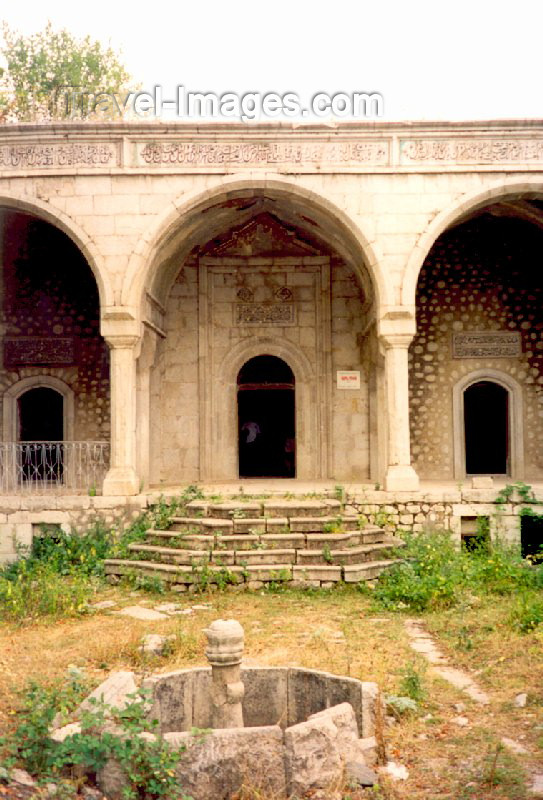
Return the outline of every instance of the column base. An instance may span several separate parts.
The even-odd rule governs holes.
[[[140,482],[136,473],[132,468],[126,467],[113,467],[107,473],[103,482],[102,495],[107,496],[136,495],[140,490]]]
[[[419,489],[419,477],[411,465],[395,465],[388,467],[385,478],[385,489],[388,491],[411,491]]]

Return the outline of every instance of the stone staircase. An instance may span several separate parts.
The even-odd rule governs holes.
[[[133,558],[106,560],[106,573],[111,576],[137,575],[160,579],[170,584],[173,590],[184,591],[214,583],[220,586],[231,584],[257,589],[267,584],[285,582],[294,587],[317,587],[330,588],[338,582],[355,583],[376,578],[382,571],[399,560],[390,556],[389,550],[403,546],[403,541],[375,526],[363,525],[357,515],[346,513],[341,501],[333,499],[274,499],[213,502],[209,500],[195,500],[187,504],[185,511],[187,515],[172,517],[167,530],[148,530],[145,541],[132,543],[129,548]]]

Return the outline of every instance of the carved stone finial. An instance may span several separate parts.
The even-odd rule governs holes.
[[[210,627],[204,630],[208,641],[208,645],[206,649],[206,656],[212,666],[223,666],[240,664],[242,659],[244,644],[244,632],[243,628],[239,622],[233,619],[227,620],[220,619],[211,623]]]

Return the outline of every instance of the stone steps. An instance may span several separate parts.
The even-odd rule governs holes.
[[[148,530],[144,541],[132,543],[129,547],[132,558],[106,560],[106,573],[110,576],[136,574],[160,578],[182,591],[211,583],[245,583],[252,589],[271,582],[290,582],[294,585],[329,586],[341,581],[353,583],[363,580],[371,580],[396,561],[387,557],[387,550],[404,546],[403,541],[374,526],[362,526],[357,516],[345,514],[339,501],[330,499],[277,498],[272,500],[227,502],[193,501],[186,506],[187,516],[176,516],[171,519],[167,530]]]
[[[192,550],[205,549],[254,549],[260,547],[267,549],[283,548],[306,549],[316,550],[328,547],[335,549],[375,544],[385,544],[389,546],[402,546],[400,541],[378,529],[373,531],[357,531],[333,534],[311,533],[258,534],[254,533],[237,534],[207,533],[185,533],[171,530],[165,531],[151,530],[146,533],[147,543],[158,546]]]
[[[381,543],[354,546],[349,548],[331,549],[328,545],[321,550],[304,548],[284,548],[274,547],[270,549],[260,546],[249,549],[219,549],[212,546],[198,549],[187,549],[141,543],[133,543],[129,545],[129,550],[136,555],[167,563],[186,565],[209,563],[218,564],[222,566],[256,564],[340,565],[366,562],[373,559],[392,547],[402,547],[402,540],[392,537]],[[211,536],[209,544],[212,545]]]
[[[172,585],[177,591],[185,591],[209,584],[245,584],[250,588],[258,588],[268,582],[290,583],[294,586],[318,586],[327,587],[339,582],[352,583],[374,579],[386,569],[397,563],[398,559],[386,559],[359,564],[352,564],[343,566],[329,565],[259,564],[225,566],[215,565],[203,565],[199,568],[185,569],[181,565],[150,561],[133,561],[126,559],[111,559],[106,562],[106,574],[116,576],[136,574],[147,578],[157,578]]]
[[[342,506],[340,500],[330,499],[304,499],[300,498],[288,499],[279,498],[259,501],[242,501],[216,502],[196,500],[187,504],[187,510],[195,515],[225,519],[231,519],[237,517],[301,517],[305,516],[316,517],[328,516],[341,512]]]

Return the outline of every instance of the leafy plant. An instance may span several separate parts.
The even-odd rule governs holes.
[[[524,592],[518,599],[516,605],[512,610],[508,621],[511,628],[522,633],[528,633],[533,631],[543,624],[543,598],[532,593]]]
[[[399,690],[401,694],[406,696],[416,703],[422,703],[426,697],[427,693],[424,684],[422,673],[417,667],[415,663],[411,662],[404,667],[400,672],[402,679],[400,683]]]
[[[172,749],[160,734],[149,736],[149,729],[156,729],[158,720],[148,721],[149,703],[148,693],[143,689],[128,697],[129,703],[121,709],[96,700],[90,701],[91,709],[83,712],[81,718],[81,731],[68,736],[61,742],[53,741],[48,734],[58,712],[67,708],[72,709],[82,700],[82,686],[73,680],[67,687],[57,686],[48,689],[33,683],[25,690],[23,704],[18,715],[16,728],[10,735],[0,740],[4,764],[9,768],[19,763],[32,774],[44,779],[56,779],[75,767],[94,774],[102,769],[108,760],[113,759],[119,766],[125,778],[125,785],[122,791],[123,800],[158,800],[181,797],[176,769],[180,754],[184,748]]]
[[[374,591],[374,598],[383,607],[392,609],[407,608],[421,610],[450,607],[459,603],[466,592],[479,592],[493,594],[510,594],[523,589],[543,587],[543,566],[528,567],[521,558],[517,548],[495,540],[490,544],[488,552],[485,548],[476,548],[470,552],[457,548],[450,534],[443,531],[426,531],[420,533],[406,534],[406,547],[401,554],[405,560],[381,575]]]
[[[8,769],[17,764],[21,764],[33,775],[40,775],[48,773],[52,767],[56,745],[49,737],[49,731],[57,714],[66,714],[73,710],[82,700],[87,689],[83,673],[79,670],[72,668],[67,672],[64,680],[49,687],[44,686],[32,681],[28,685],[21,693],[21,705],[17,713],[17,727],[6,736],[0,738],[0,752],[2,756],[2,762]]]
[[[416,701],[409,697],[406,696],[386,695],[386,702],[388,710],[392,712],[393,716],[398,719],[404,716],[413,715],[417,713],[419,709]]]
[[[329,564],[333,563],[333,558],[329,544],[325,544],[322,551],[322,555],[324,560]]]

